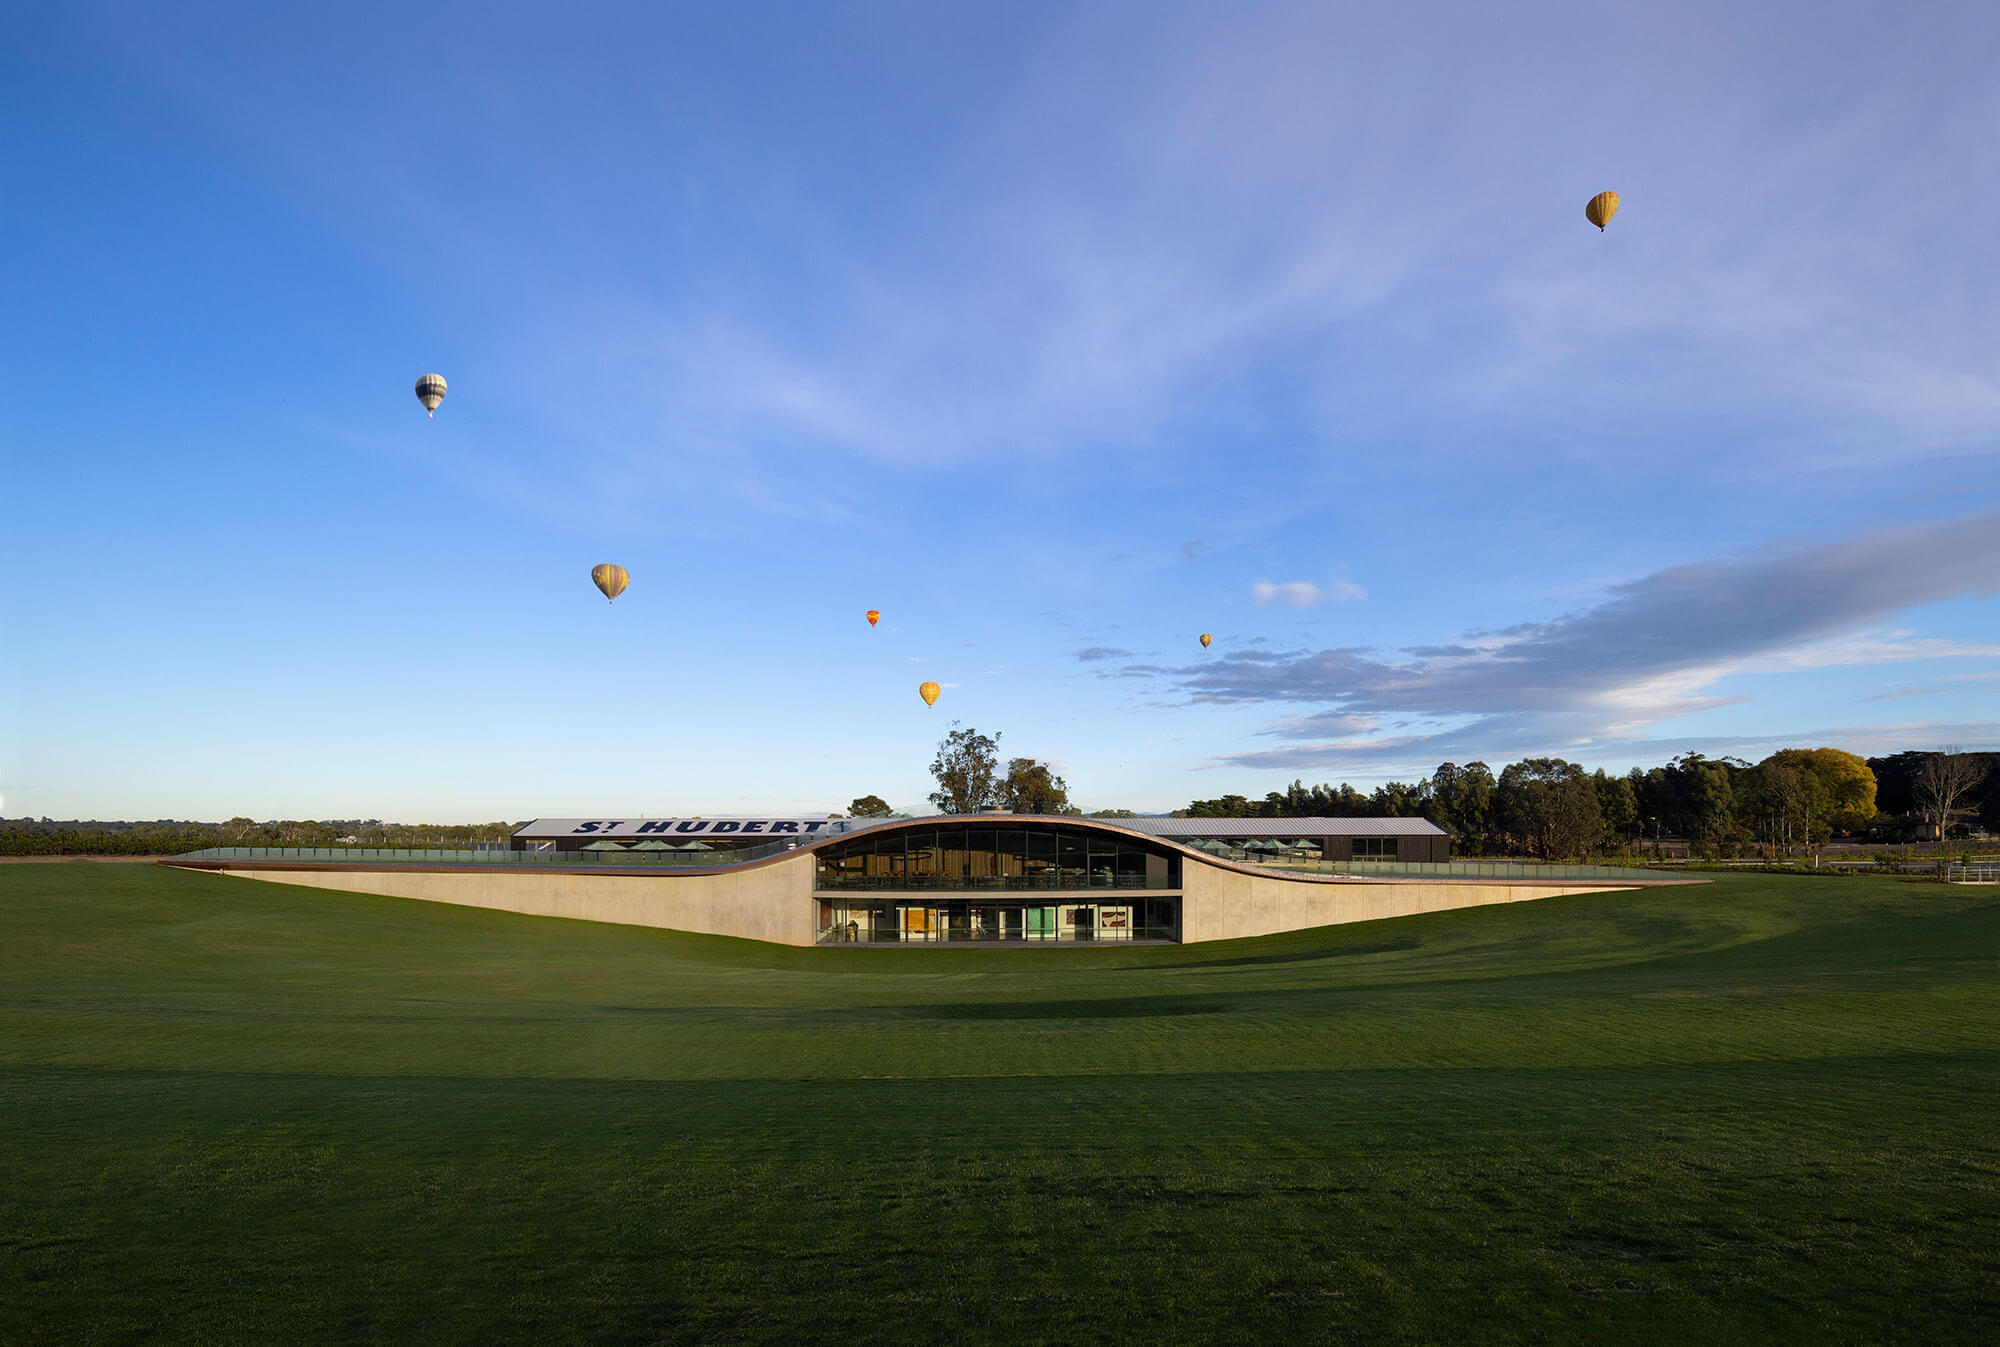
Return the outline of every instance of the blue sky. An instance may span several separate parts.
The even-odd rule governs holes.
[[[834,810],[864,791],[920,807],[932,744],[955,718],[1059,765],[1084,806],[1154,809],[1306,781],[1413,779],[1442,761],[1552,754],[1615,770],[1695,751],[2000,745],[2000,208],[2000,11],[1990,6],[1185,6],[1181,5],[463,7],[12,6],[4,22],[0,323],[0,812],[64,817],[506,817]],[[587,577],[605,559],[630,569],[632,589],[607,607]],[[434,421],[410,391],[432,369],[452,388]],[[1624,206],[1601,236],[1581,208],[1608,187]]]

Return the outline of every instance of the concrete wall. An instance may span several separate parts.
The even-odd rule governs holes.
[[[1181,938],[1184,943],[1247,937],[1321,926],[1573,894],[1619,891],[1631,887],[1608,883],[1488,883],[1415,880],[1328,882],[1262,876],[1187,860],[1183,867]]]
[[[802,854],[735,872],[712,875],[636,874],[580,875],[525,873],[515,871],[441,872],[329,870],[231,869],[223,873],[273,882],[456,904],[529,914],[645,926],[798,945],[814,944],[816,907],[811,895],[815,858]]]

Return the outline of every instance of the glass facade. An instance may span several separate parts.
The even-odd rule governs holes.
[[[986,890],[1179,889],[1180,856],[1137,839],[1080,828],[954,823],[931,827],[889,830],[821,850],[817,857],[816,887],[822,891],[887,890],[899,891]]]
[[[1180,856],[1139,839],[1044,823],[1029,827],[981,820],[884,831],[827,848],[815,857],[821,942],[1088,942],[1178,939],[1178,900],[1156,892],[1180,888]]]
[[[1190,847],[1227,860],[1282,867],[1318,867],[1323,859],[1322,841],[1318,838],[1254,838],[1186,837],[1175,839]]]
[[[1108,942],[1179,939],[1175,898],[1135,894],[1112,897],[1028,899],[1015,898],[843,897],[824,895],[818,900],[818,938],[821,943]]]

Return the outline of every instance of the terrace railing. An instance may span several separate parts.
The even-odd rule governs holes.
[[[520,851],[463,848],[211,847],[176,856],[180,861],[373,866],[458,866],[501,869],[598,869],[623,871],[729,867],[781,854],[801,846],[803,840],[781,839],[742,849],[709,851]],[[1335,861],[1272,857],[1267,851],[1205,845],[1202,853],[1283,873],[1451,879],[1556,880],[1607,880],[1658,879],[1659,871],[1607,866],[1478,861],[1428,863],[1362,859]],[[821,873],[815,887],[823,891],[1047,891],[1069,889],[1168,889],[1176,887],[1166,879],[1135,875],[1085,874],[976,877],[838,876]]]
[[[346,864],[360,866],[477,866],[483,868],[571,869],[598,868],[618,870],[727,867],[779,854],[799,847],[798,841],[780,840],[742,849],[699,852],[602,850],[558,851],[475,850],[466,848],[326,848],[212,847],[174,857],[178,861]]]
[[[1359,859],[1332,863],[1338,872],[1366,875],[1453,879],[1571,880],[1660,880],[1660,871],[1641,868],[1588,864],[1483,861],[1415,862]]]
[[[843,875],[822,872],[814,884],[818,891],[956,892],[979,891],[1069,891],[1095,889],[1165,890],[1178,888],[1165,877],[1076,872],[1052,874],[964,877],[943,876]]]
[[[1538,880],[1659,880],[1659,871],[1628,867],[1510,861],[1469,861],[1421,862],[1363,858],[1347,860],[1310,859],[1296,855],[1274,856],[1270,851],[1257,848],[1239,848],[1209,844],[1196,848],[1204,854],[1282,872],[1315,874],[1448,879]]]

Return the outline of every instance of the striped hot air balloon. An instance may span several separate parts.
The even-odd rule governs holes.
[[[872,628],[877,624],[881,615],[879,610],[868,610],[865,615],[868,623]]]
[[[436,373],[428,373],[419,378],[415,385],[415,394],[430,416],[434,416],[435,411],[445,397],[447,386],[445,379]]]
[[[1586,206],[1586,217],[1589,222],[1597,226],[1601,233],[1619,209],[1620,199],[1615,191],[1605,191],[1594,196]]]
[[[629,582],[629,575],[623,567],[608,563],[602,563],[592,567],[591,578],[598,589],[604,593],[608,601],[614,601],[626,589]]]
[[[920,685],[919,693],[927,705],[934,706],[940,695],[942,690],[939,684],[935,682],[927,681]]]

